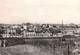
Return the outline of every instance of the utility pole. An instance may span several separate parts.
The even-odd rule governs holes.
[[[55,50],[56,46],[55,45],[53,47],[54,53],[55,55]]]
[[[69,49],[69,45],[68,47],[68,55],[70,55],[70,54],[69,51],[70,53]]]
[[[62,32],[63,30],[63,19],[62,21]],[[61,37],[61,43],[63,40],[62,39],[64,38]],[[63,32],[62,33],[63,35]]]
[[[23,33],[23,37],[26,38],[26,34],[24,29]]]
[[[62,21],[62,29],[63,31],[63,19]],[[62,32],[62,33],[63,33],[64,32]]]

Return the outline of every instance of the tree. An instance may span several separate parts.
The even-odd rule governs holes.
[[[6,32],[2,29],[0,29],[0,34],[4,34]]]
[[[21,32],[22,32],[20,28],[17,28],[16,31],[17,34],[21,34]]]
[[[49,28],[49,32],[53,34],[56,33],[61,33],[61,31],[57,29]]]

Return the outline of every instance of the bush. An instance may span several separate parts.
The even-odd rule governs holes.
[[[8,39],[6,42],[6,46],[18,45],[19,44],[24,44],[26,42],[22,39]]]

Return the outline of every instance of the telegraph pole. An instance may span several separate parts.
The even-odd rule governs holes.
[[[70,54],[69,51],[70,53],[69,49],[69,45],[68,47],[68,55],[70,55]]]
[[[62,21],[62,32],[63,30],[63,19]],[[62,41],[62,36],[61,38],[61,43]],[[63,35],[63,32],[62,33]]]
[[[63,31],[63,19],[62,21],[62,29]],[[63,33],[64,32],[62,32],[62,33]]]

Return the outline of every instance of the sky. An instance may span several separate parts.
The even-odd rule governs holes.
[[[62,19],[64,23],[67,24],[71,23],[80,24],[80,0],[0,0],[0,23],[17,24],[15,23],[25,23],[29,22],[34,23],[51,23],[54,24],[52,23],[58,24],[62,23]]]

